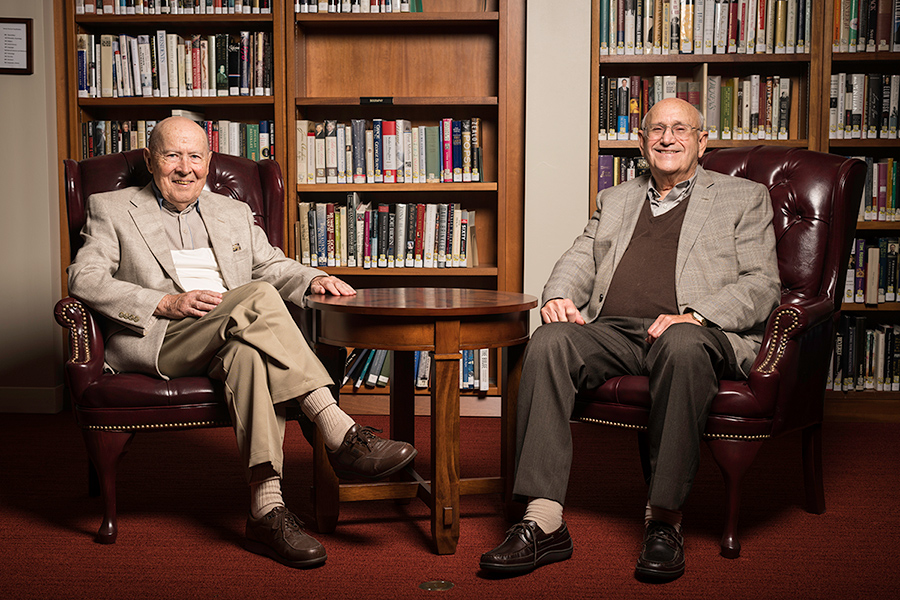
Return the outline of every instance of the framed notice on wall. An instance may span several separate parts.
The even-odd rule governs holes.
[[[28,75],[33,73],[33,48],[32,19],[16,18],[6,18],[0,17],[0,74],[17,74]]]

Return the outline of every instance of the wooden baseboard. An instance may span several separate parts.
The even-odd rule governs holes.
[[[389,415],[389,397],[385,395],[366,394],[352,395],[345,394],[341,396],[340,405],[345,412],[352,415]],[[494,396],[478,397],[462,395],[460,399],[460,416],[500,417],[500,396]],[[415,400],[415,415],[420,416],[430,416],[430,397],[426,395],[416,395]]]

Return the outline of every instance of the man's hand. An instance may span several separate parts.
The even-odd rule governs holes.
[[[647,341],[652,343],[661,336],[666,329],[673,324],[678,323],[691,323],[701,327],[700,323],[689,314],[674,315],[670,314],[665,314],[657,316],[657,318],[648,330],[648,334]]]
[[[541,309],[541,314],[543,322],[547,323],[552,322],[571,322],[582,325],[586,323],[585,322],[579,311],[571,300],[567,298],[565,299],[554,299],[547,302]]]
[[[222,300],[222,293],[207,290],[195,290],[175,295],[167,295],[162,298],[153,314],[171,319],[181,319],[187,317],[201,317],[217,306]]]
[[[318,276],[311,281],[309,288],[311,293],[316,294],[323,294],[327,293],[332,295],[341,296],[346,296],[355,295],[356,291],[348,284],[335,276]]]

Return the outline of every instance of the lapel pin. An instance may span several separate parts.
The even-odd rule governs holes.
[[[233,250],[233,252],[237,252],[241,250],[241,247],[239,243],[234,243],[232,248]]]

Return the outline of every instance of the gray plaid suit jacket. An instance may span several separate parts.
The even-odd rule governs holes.
[[[744,374],[748,373],[758,352],[766,320],[781,298],[770,197],[765,187],[758,183],[705,170],[698,166],[696,183],[683,221],[676,258],[676,295],[680,314],[689,308],[699,312],[723,330],[731,343],[739,366]],[[554,298],[570,298],[588,323],[597,319],[614,272],[630,242],[643,202],[647,201],[649,174],[600,192],[597,198],[597,209],[582,233],[556,263],[542,293],[542,304]]]
[[[116,191],[92,195],[87,203],[87,219],[82,231],[84,244],[67,270],[69,291],[105,318],[101,320],[106,342],[105,359],[115,370],[145,373],[162,377],[157,365],[157,358],[169,320],[152,314],[165,294],[178,294],[186,291],[179,282],[160,216],[160,208],[150,184],[143,188],[134,187]],[[326,273],[286,258],[281,250],[269,244],[264,231],[256,225],[249,206],[245,203],[205,190],[200,195],[199,208],[226,287],[232,289],[256,280],[266,281],[276,287],[283,298],[303,307],[307,290],[312,279]]]

